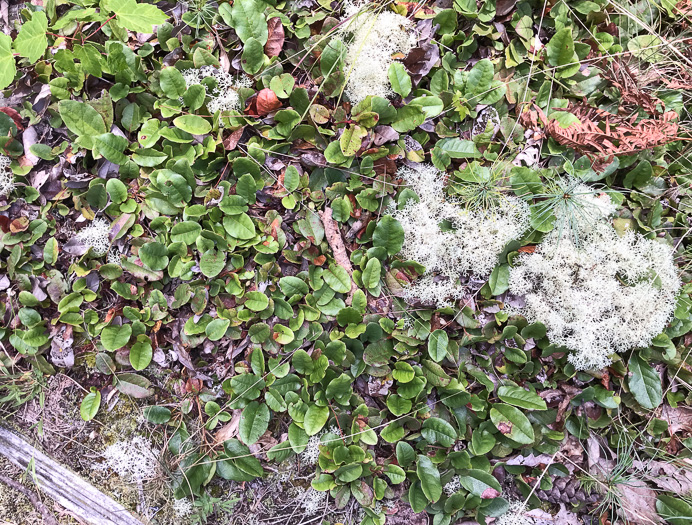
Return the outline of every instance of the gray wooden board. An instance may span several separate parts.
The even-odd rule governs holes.
[[[39,489],[52,499],[85,521],[93,525],[142,525],[142,522],[132,516],[127,509],[104,494],[75,474],[29,444],[20,437],[0,425],[0,453],[8,458],[11,463],[26,471],[32,458],[34,462],[34,469]]]

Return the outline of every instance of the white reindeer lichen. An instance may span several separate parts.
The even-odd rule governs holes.
[[[319,510],[324,507],[327,497],[327,493],[317,491],[313,488],[309,488],[304,494],[300,503],[305,513],[305,515],[310,516],[314,514]]]
[[[573,237],[552,232],[532,254],[520,254],[510,272],[510,292],[524,296],[525,306],[517,310],[531,322],[541,321],[546,327],[549,341],[575,351],[567,358],[578,369],[601,369],[610,363],[609,354],[649,345],[654,337],[661,333],[673,315],[677,292],[680,286],[671,248],[665,244],[630,231],[620,236],[605,218],[610,208],[605,205],[602,218],[594,223],[582,224],[578,245]]]
[[[101,218],[95,218],[92,223],[78,232],[76,238],[83,244],[92,248],[93,254],[99,257],[104,255],[109,251],[110,245],[110,238],[109,238],[111,226],[107,221]]]
[[[9,168],[11,161],[7,156],[0,155],[0,196],[8,195],[15,187],[13,175],[12,171]]]
[[[511,502],[507,511],[496,520],[495,525],[534,525],[537,521],[525,513],[527,513],[526,504],[520,501]]]
[[[369,95],[387,98],[393,94],[388,77],[389,66],[394,60],[393,55],[400,53],[406,55],[417,44],[411,21],[400,15],[386,9],[372,10],[367,8],[369,2],[355,0],[345,4],[344,16],[351,18],[339,32],[344,35],[346,49],[345,60],[345,71],[347,79],[345,94],[351,102],[358,103]]]
[[[207,104],[207,109],[211,112],[236,110],[240,108],[240,100],[239,89],[253,85],[249,79],[242,77],[236,78],[228,73],[215,68],[211,66],[204,66],[199,69],[188,69],[181,72],[188,88],[193,85],[202,85],[211,99]],[[208,77],[213,77],[216,82],[216,87],[209,93],[208,87],[202,83],[203,79]]]
[[[152,447],[151,442],[141,436],[136,436],[128,441],[119,441],[107,447],[103,454],[106,461],[106,466],[113,470],[122,478],[129,481],[138,482],[154,478],[158,474],[160,466],[157,459],[160,451]]]
[[[528,226],[529,209],[519,198],[501,196],[496,207],[486,210],[473,210],[446,196],[444,190],[444,174],[430,164],[420,164],[414,168],[402,167],[397,174],[418,194],[418,200],[410,199],[398,210],[393,210],[392,215],[402,224],[405,234],[401,256],[419,263],[426,267],[426,273],[406,289],[406,297],[443,306],[463,296],[464,289],[458,282],[462,276],[473,276],[479,278],[487,278],[497,264],[501,253],[510,241],[519,238]],[[450,228],[442,229],[443,222],[448,222]]]

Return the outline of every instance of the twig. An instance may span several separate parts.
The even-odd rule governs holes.
[[[347,271],[351,279],[351,287],[345,302],[347,306],[351,305],[353,297],[357,287],[352,278],[353,273],[353,269],[347,252],[337,223],[332,217],[332,209],[329,207],[325,207],[324,211],[317,212],[324,226],[326,236],[328,243],[332,250],[336,263]]]
[[[7,485],[9,487],[19,492],[28,498],[36,510],[40,513],[43,518],[45,525],[59,525],[58,521],[46,506],[46,505],[42,503],[36,494],[24,486],[5,475],[0,474],[0,481]]]

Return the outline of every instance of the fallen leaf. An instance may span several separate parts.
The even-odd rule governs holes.
[[[276,95],[271,89],[265,88],[260,91],[257,96],[256,101],[257,114],[261,116],[265,116],[281,107],[281,102]]]
[[[285,38],[285,33],[280,17],[275,17],[268,20],[267,24],[268,28],[268,38],[263,50],[267,56],[270,57],[278,56],[282,50]]]

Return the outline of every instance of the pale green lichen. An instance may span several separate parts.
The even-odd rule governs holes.
[[[0,155],[0,196],[4,196],[9,194],[15,187],[14,179],[12,171],[9,168],[11,161],[8,157],[4,155]]]

